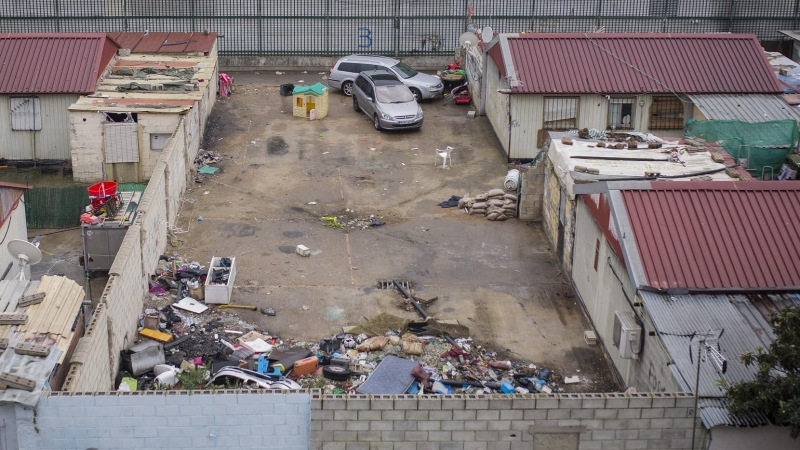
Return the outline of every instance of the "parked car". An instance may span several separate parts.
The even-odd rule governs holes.
[[[411,90],[396,76],[390,72],[379,70],[363,72],[356,77],[353,88],[353,107],[356,112],[363,112],[373,119],[373,123],[376,130],[389,129],[417,129],[421,127],[423,122],[423,112]]]
[[[355,79],[360,72],[375,70],[386,70],[397,76],[411,91],[417,101],[424,99],[434,98],[442,94],[444,87],[440,77],[418,72],[399,60],[383,56],[359,55],[351,55],[342,58],[332,67],[328,77],[328,83],[330,87],[340,89],[347,96],[352,96]]]

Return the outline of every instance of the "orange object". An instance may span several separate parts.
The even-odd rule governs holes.
[[[314,372],[317,368],[318,363],[318,359],[315,355],[295,362],[292,372],[293,375],[300,376],[309,374]]]

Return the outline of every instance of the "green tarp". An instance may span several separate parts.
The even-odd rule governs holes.
[[[292,92],[293,95],[296,94],[322,95],[330,89],[321,83],[317,83],[310,86],[295,86]]]
[[[699,137],[707,141],[719,143],[736,162],[746,163],[746,168],[752,176],[760,179],[764,173],[767,180],[774,174],[774,178],[778,176],[781,166],[785,161],[787,156],[796,149],[798,142],[798,123],[794,120],[780,120],[756,123],[752,123],[734,120],[717,120],[699,121],[692,119],[687,122],[685,129],[685,135]],[[764,167],[772,167],[773,174],[770,169],[764,170]]]

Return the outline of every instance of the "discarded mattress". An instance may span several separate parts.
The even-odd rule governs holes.
[[[402,394],[406,392],[414,381],[412,374],[413,369],[418,365],[418,362],[394,356],[387,356],[375,369],[364,383],[356,389],[356,392],[362,394]]]

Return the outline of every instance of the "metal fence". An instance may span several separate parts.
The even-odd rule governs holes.
[[[88,185],[76,185],[72,186],[53,186],[35,187],[25,191],[24,199],[26,214],[26,221],[28,229],[55,228],[63,228],[77,226],[80,220],[80,216],[84,209],[90,202],[87,189]],[[147,184],[127,183],[118,185],[118,192],[131,191],[143,192]]]
[[[224,36],[219,42],[220,55],[273,55],[322,56],[355,53],[375,53],[397,55],[450,55],[458,45],[458,37],[471,23],[480,28],[489,26],[498,32],[588,32],[600,30],[607,32],[721,32],[754,33],[763,41],[779,41],[785,39],[777,30],[798,28],[800,24],[800,1],[796,0],[293,0],[0,0],[0,32],[69,32],[124,31],[181,32],[211,30]]]

